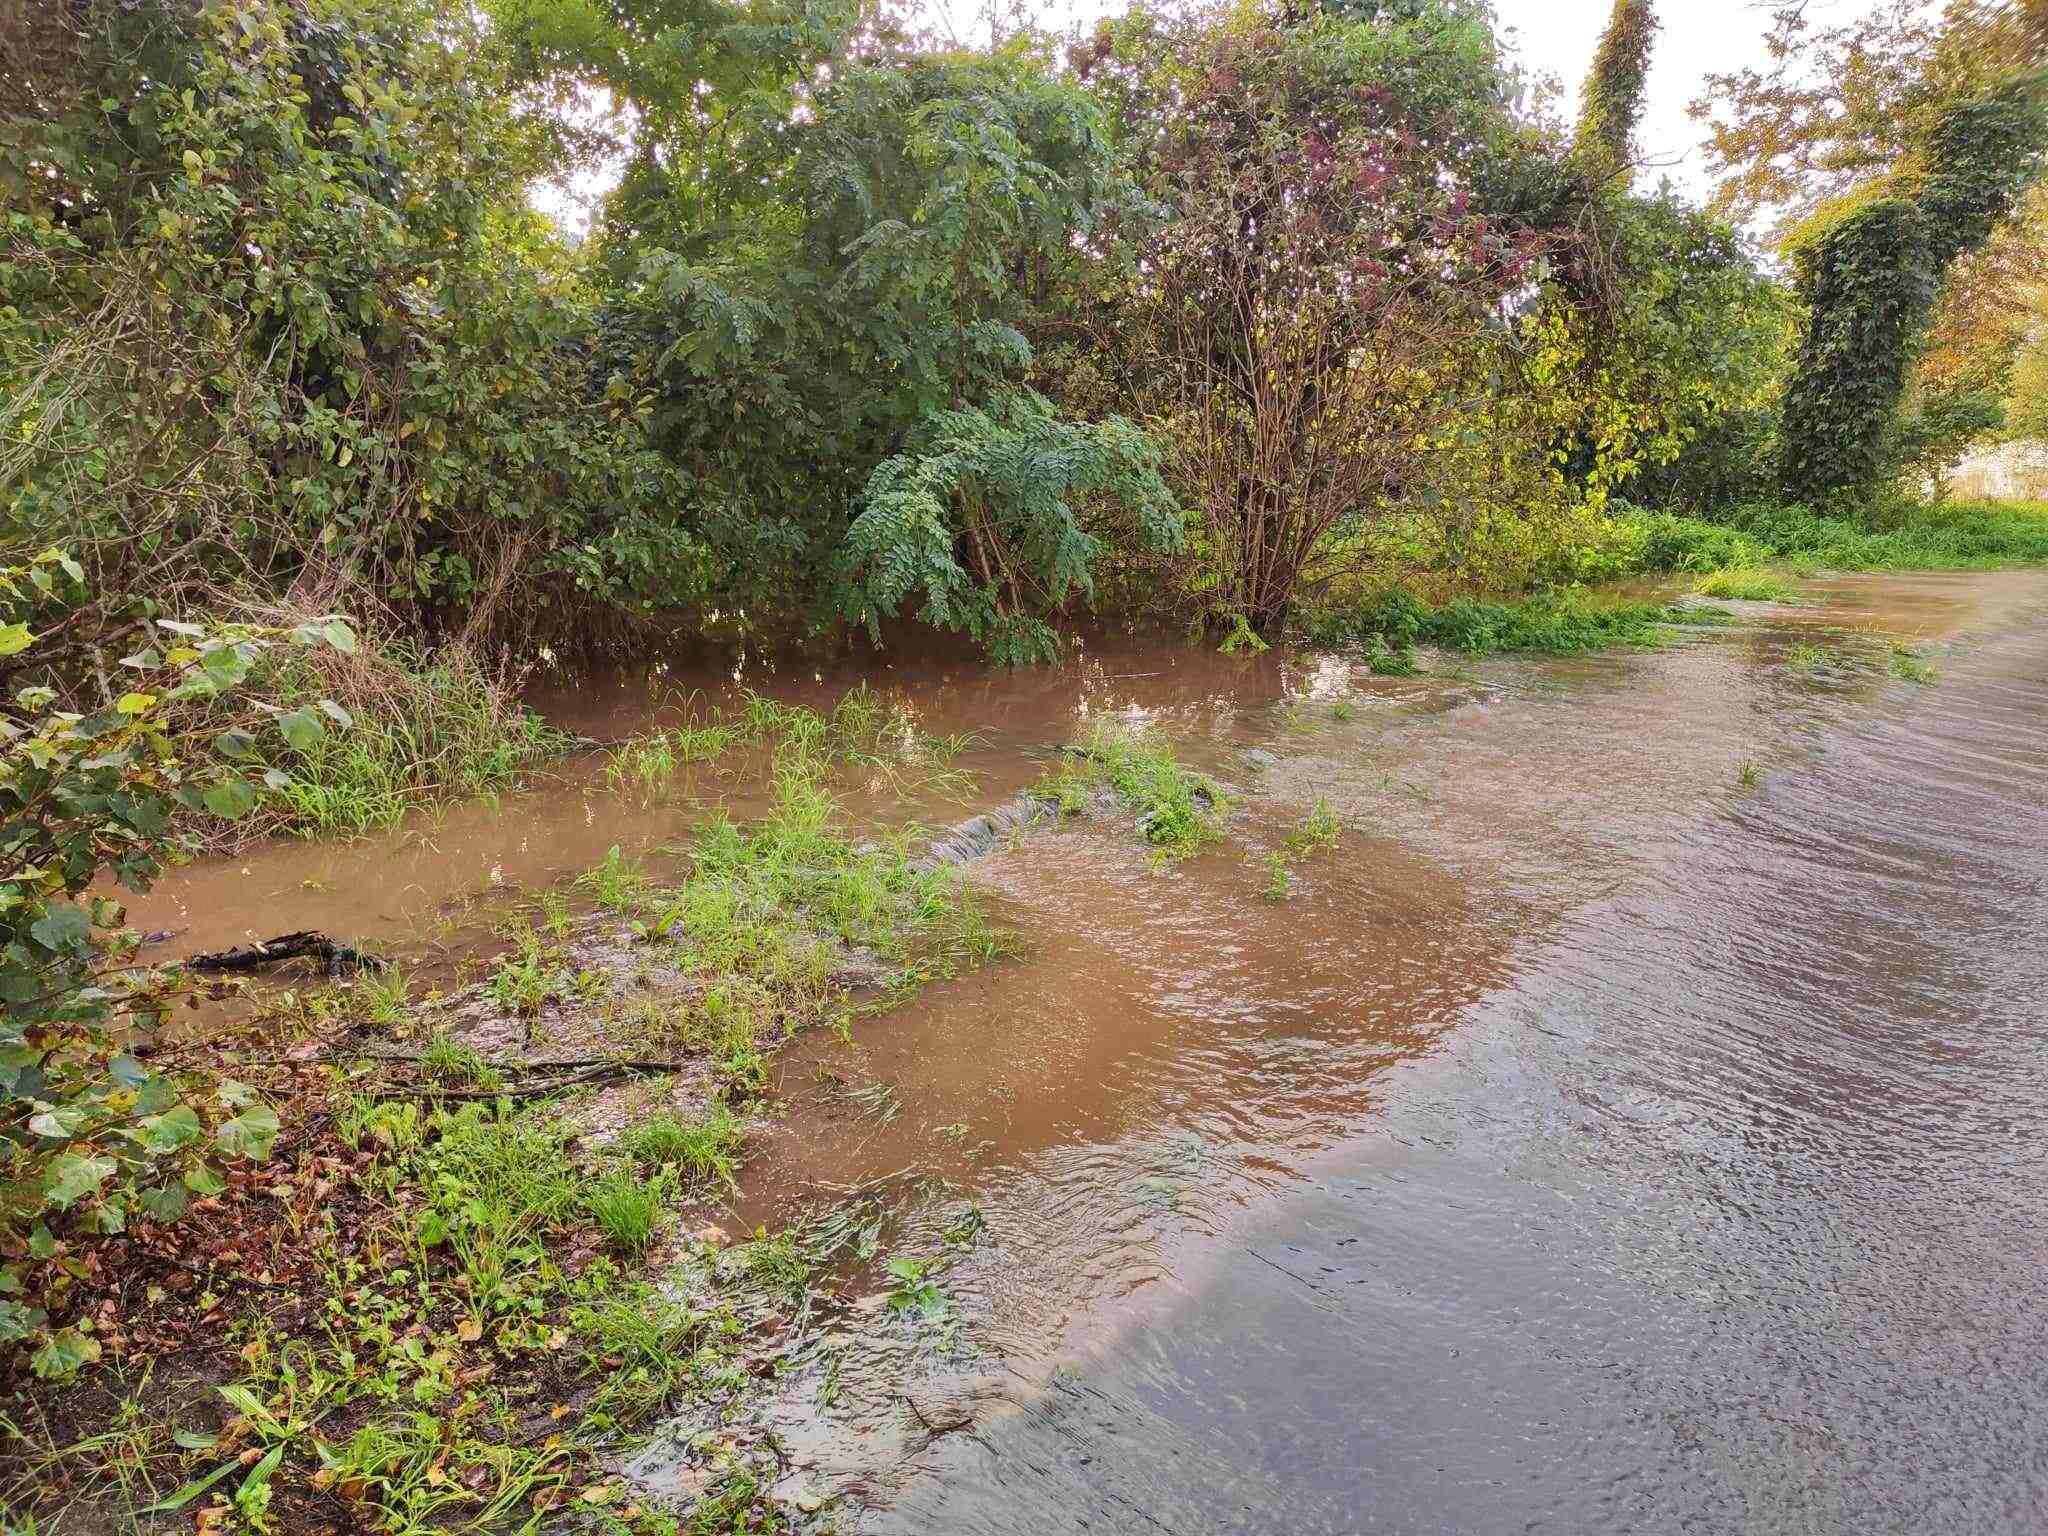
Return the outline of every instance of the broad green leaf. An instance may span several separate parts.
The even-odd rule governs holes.
[[[198,1164],[186,1170],[182,1176],[182,1183],[191,1193],[203,1199],[220,1194],[227,1187],[218,1172],[205,1164]]]
[[[262,1489],[270,1480],[281,1462],[285,1446],[280,1444],[275,1446],[253,1467],[241,1486],[240,1493],[245,1494]]]
[[[206,810],[226,819],[238,819],[254,808],[257,798],[254,788],[244,780],[230,779],[215,783],[204,791],[203,800]]]
[[[216,1133],[216,1143],[223,1153],[259,1161],[267,1157],[280,1128],[277,1116],[267,1106],[257,1105],[245,1110],[239,1115],[222,1123]]]
[[[84,1366],[98,1360],[101,1354],[101,1344],[73,1327],[54,1332],[33,1355],[31,1361],[32,1369],[39,1378],[50,1381],[67,1381]]]
[[[280,733],[289,745],[300,751],[309,751],[325,737],[325,727],[318,713],[310,707],[302,705],[278,718],[276,723]]]
[[[157,695],[139,692],[130,692],[123,695],[117,703],[116,708],[122,715],[137,716],[147,713],[157,703]]]
[[[336,649],[344,653],[353,653],[357,647],[357,639],[351,627],[341,619],[330,620],[324,627],[322,633],[329,643]]]
[[[27,1128],[34,1135],[56,1140],[70,1139],[86,1124],[88,1117],[85,1107],[78,1105],[61,1105],[43,1111],[31,1117]]]
[[[247,677],[248,666],[236,648],[230,645],[222,645],[204,652],[200,659],[201,669],[216,688],[225,689],[239,684]]]
[[[30,925],[30,935],[37,943],[50,950],[74,950],[83,947],[90,937],[89,921],[84,910],[68,902],[53,902],[41,917]]]
[[[177,1150],[198,1140],[204,1133],[203,1123],[189,1105],[179,1105],[165,1113],[147,1118],[142,1123],[146,1136],[145,1145],[152,1153],[165,1153]]]
[[[45,1202],[61,1209],[68,1208],[100,1188],[117,1171],[113,1158],[67,1153],[53,1160],[47,1172],[45,1184]]]
[[[24,650],[32,643],[34,637],[24,623],[10,623],[0,626],[0,656],[14,655]]]
[[[171,1222],[183,1215],[189,1202],[187,1192],[181,1185],[173,1184],[144,1192],[141,1197],[141,1205],[146,1215],[159,1222]]]

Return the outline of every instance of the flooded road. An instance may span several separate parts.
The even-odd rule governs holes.
[[[941,1319],[856,1308],[773,1388],[789,1498],[847,1532],[2018,1532],[2042,1529],[2048,1493],[2048,577],[2017,574],[1835,579],[1812,606],[1636,654],[1456,663],[1417,679],[1380,679],[1337,657],[1251,661],[1109,646],[1058,672],[1002,678],[934,665],[872,679],[934,732],[974,731],[975,805],[997,802],[1036,774],[1044,749],[1106,716],[1149,725],[1239,794],[1226,843],[1183,864],[1157,869],[1129,828],[1092,821],[1024,835],[972,869],[1025,952],[781,1057],[778,1116],[755,1134],[736,1218],[776,1223],[852,1190],[887,1190],[900,1215],[881,1254],[940,1255]],[[421,937],[481,890],[557,877],[617,844],[655,848],[730,790],[708,783],[650,808],[611,796],[594,773],[379,844],[320,851],[318,890],[290,896],[308,858],[289,847],[187,875],[159,899],[197,931],[237,897],[268,925]],[[1294,861],[1286,900],[1266,900],[1266,858],[1320,799],[1343,821],[1336,847]],[[873,794],[853,814],[953,820],[961,807]],[[1887,668],[1891,638],[1922,643],[1941,679],[1921,687]],[[779,680],[785,696],[830,698],[850,677]],[[641,711],[586,698],[583,725]]]

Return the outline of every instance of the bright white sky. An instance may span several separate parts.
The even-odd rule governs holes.
[[[1771,7],[1738,0],[1668,0],[1657,7],[1662,25],[1654,45],[1645,114],[1639,136],[1649,166],[1641,180],[1653,187],[1663,174],[1698,201],[1710,191],[1702,149],[1705,127],[1688,116],[1687,107],[1701,92],[1705,76],[1768,63],[1764,42]],[[1535,72],[1556,75],[1563,84],[1567,122],[1576,115],[1579,88],[1611,9],[1611,0],[1495,0],[1507,47]],[[1868,5],[1838,0],[1811,8],[1816,20],[1830,22],[1861,13]]]

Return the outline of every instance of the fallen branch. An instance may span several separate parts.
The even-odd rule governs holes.
[[[323,961],[330,977],[338,976],[344,969],[382,969],[385,961],[334,941],[318,931],[302,931],[270,938],[255,945],[195,955],[184,962],[188,969],[203,972],[246,972],[294,958],[313,958]]]

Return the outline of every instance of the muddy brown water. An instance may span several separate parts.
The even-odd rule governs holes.
[[[734,1221],[773,1223],[859,1188],[885,1192],[902,1215],[879,1256],[948,1254],[939,1232],[971,1206],[986,1225],[939,1274],[946,1319],[915,1324],[868,1299],[833,1320],[771,1394],[788,1498],[850,1532],[2034,1531],[2048,1508],[2048,1053],[2048,575],[1839,577],[1813,586],[1813,604],[1641,653],[1442,664],[1431,677],[1380,680],[1340,657],[1232,659],[1156,646],[1097,644],[1061,670],[1001,676],[935,661],[866,676],[934,732],[974,731],[971,803],[849,785],[856,818],[947,822],[1035,775],[1044,748],[1107,716],[1149,724],[1244,795],[1221,848],[1161,871],[1126,827],[1093,822],[1028,834],[976,863],[973,876],[1024,952],[783,1054],[777,1112],[757,1133]],[[347,846],[282,845],[178,876],[136,916],[196,949],[301,926],[455,953],[496,894],[672,840],[732,789],[708,776],[653,804],[611,794],[589,763],[529,792]],[[677,712],[676,691],[730,697],[733,678],[620,678],[551,703],[568,725],[611,736]],[[1345,821],[1337,848],[1298,861],[1288,901],[1266,902],[1264,857],[1320,798]],[[633,1463],[650,1488],[687,1485],[681,1428]],[[1919,688],[1885,671],[1889,639],[1921,642],[1942,678]],[[826,703],[856,677],[833,670],[759,682],[780,696]]]

